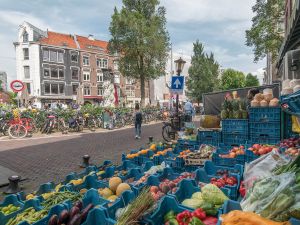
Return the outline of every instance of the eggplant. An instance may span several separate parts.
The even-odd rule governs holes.
[[[58,225],[58,216],[56,215],[52,215],[48,222],[48,225]]]
[[[80,213],[80,209],[76,206],[73,206],[70,211],[70,219],[71,219],[76,215]]]
[[[79,200],[73,205],[79,208],[80,210],[81,211],[83,207],[83,205],[82,201]]]
[[[72,217],[71,218],[67,225],[80,225],[81,223],[81,217],[82,219],[81,214],[77,213],[79,214],[76,214]]]
[[[83,223],[86,219],[89,212],[93,207],[94,209],[94,205],[90,203],[87,207],[86,206],[82,212],[82,221]]]
[[[63,210],[60,215],[58,222],[58,225],[64,224],[68,224],[67,223],[69,220],[70,215],[68,211],[69,210]]]

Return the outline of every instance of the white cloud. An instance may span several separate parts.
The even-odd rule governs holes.
[[[232,20],[248,20],[252,14],[251,10],[249,10],[255,1],[251,0],[246,1],[244,0],[188,0],[184,1],[180,0],[162,0],[160,5],[166,6],[167,10],[167,17],[168,21],[177,23],[180,22],[184,23],[189,21],[192,22],[210,22]],[[198,29],[202,29],[199,26]]]

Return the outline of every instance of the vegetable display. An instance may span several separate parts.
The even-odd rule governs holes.
[[[23,221],[25,221],[30,224],[32,224],[42,219],[46,216],[47,216],[48,212],[47,210],[43,210],[37,211],[32,207],[25,209],[24,211],[20,213],[16,216],[15,217],[10,219],[6,224],[7,225],[16,225]]]
[[[73,202],[75,202],[82,199],[82,195],[76,192],[65,191],[63,192],[54,192],[51,197],[42,202],[41,205],[42,205],[44,209],[48,210],[53,207],[53,206],[63,202],[67,200],[69,200]]]
[[[211,182],[210,183],[214,184],[218,187],[221,188],[225,186],[226,185],[232,186],[237,185],[237,179],[235,177],[226,175],[223,175],[222,177],[218,179],[216,178],[211,178]]]
[[[234,147],[230,150],[228,154],[219,154],[219,157],[224,158],[234,158],[239,155],[244,155],[245,153],[244,146],[240,146],[238,147]]]
[[[247,149],[251,151],[256,155],[263,155],[268,153],[272,151],[273,150],[277,150],[279,149],[274,146],[270,145],[265,145],[255,144],[251,147]]]
[[[5,215],[8,215],[14,212],[19,210],[20,208],[19,206],[15,206],[12,204],[10,204],[4,207],[0,207],[0,211]]]

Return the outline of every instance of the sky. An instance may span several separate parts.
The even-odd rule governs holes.
[[[257,63],[253,63],[253,58],[252,49],[245,45],[245,31],[251,27],[251,19],[253,16],[251,9],[256,0],[160,0],[160,4],[166,7],[167,27],[173,47],[173,52],[188,58],[192,55],[193,44],[197,39],[204,44],[205,51],[214,53],[216,59],[223,68],[233,68],[246,73],[256,73],[262,81],[261,73],[266,64],[264,60]],[[16,79],[15,58],[15,52],[13,43],[17,38],[18,27],[24,20],[43,30],[50,30],[63,33],[85,35],[93,34],[98,40],[110,40],[109,26],[114,7],[121,8],[122,4],[122,0],[6,0],[0,0],[0,71],[7,71],[9,81]]]

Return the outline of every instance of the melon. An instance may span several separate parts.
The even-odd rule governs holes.
[[[109,187],[111,191],[115,192],[117,189],[117,188],[122,182],[121,178],[117,177],[113,177],[109,179]]]
[[[122,183],[117,187],[116,194],[118,196],[120,196],[123,192],[127,190],[131,190],[130,186],[126,183]]]
[[[100,189],[99,193],[102,197],[106,199],[113,195],[113,193],[109,188],[105,188],[101,190]]]

